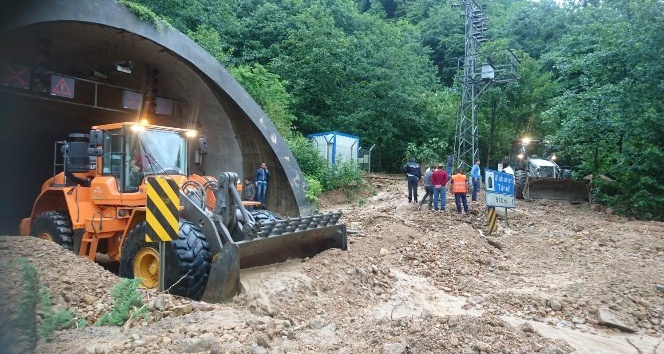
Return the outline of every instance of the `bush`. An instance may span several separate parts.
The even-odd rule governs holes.
[[[36,346],[38,338],[49,340],[52,336],[55,330],[71,328],[77,324],[74,313],[70,310],[65,310],[55,311],[52,306],[50,293],[47,288],[40,286],[39,274],[36,268],[27,260],[20,257],[17,261],[21,277],[22,287],[21,296],[17,304],[15,317],[12,322],[17,330],[13,337],[12,347],[20,352],[22,351],[29,352],[33,350]],[[37,325],[37,309],[41,310],[42,320],[41,324]]]
[[[305,179],[308,186],[305,192],[305,196],[312,202],[317,205],[318,199],[322,192],[322,185],[316,178],[305,175]]]
[[[101,317],[96,323],[97,326],[105,325],[120,326],[124,325],[129,318],[139,318],[147,316],[147,309],[143,302],[142,294],[136,290],[141,281],[140,277],[133,279],[124,279],[113,287],[111,294],[114,300],[113,310]]]
[[[331,166],[327,171],[327,176],[324,186],[324,190],[330,190],[338,188],[351,189],[361,186],[363,182],[362,177],[362,171],[356,162],[339,160],[336,164]]]
[[[38,329],[39,337],[48,340],[52,337],[55,330],[59,330],[71,328],[77,324],[76,322],[74,313],[70,310],[54,311],[51,302],[51,294],[46,288],[42,288],[39,293],[39,297],[41,310],[44,316],[43,322],[39,325]]]
[[[326,173],[326,162],[320,155],[314,143],[310,140],[300,134],[294,134],[286,140],[290,148],[304,175],[317,180],[321,182]]]
[[[12,347],[23,350],[27,352],[32,352],[36,346],[38,339],[36,321],[36,311],[38,302],[39,286],[39,276],[35,267],[27,260],[20,257],[17,261],[21,277],[22,287],[20,299],[17,304],[14,325],[16,332],[13,337]]]

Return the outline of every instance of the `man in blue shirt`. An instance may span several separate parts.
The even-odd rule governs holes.
[[[265,197],[267,185],[267,182],[270,176],[270,174],[265,163],[262,163],[258,169],[257,168],[255,180],[257,189],[256,195],[257,199],[261,204],[264,209],[265,205]]]
[[[480,181],[481,175],[480,166],[480,161],[481,160],[477,159],[471,170],[471,176],[473,188],[471,199],[472,203],[477,201],[477,194],[480,188]]]

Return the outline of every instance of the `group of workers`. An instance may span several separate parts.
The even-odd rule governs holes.
[[[415,158],[410,158],[408,162],[402,166],[402,171],[406,176],[408,183],[408,203],[418,203],[418,188],[419,180],[423,179],[425,194],[418,204],[422,205],[429,197],[429,209],[433,209],[434,212],[445,212],[446,208],[446,187],[449,183],[450,192],[454,194],[457,213],[461,214],[463,205],[463,212],[468,214],[468,204],[467,200],[468,186],[467,176],[463,174],[463,169],[460,167],[456,169],[456,174],[451,175],[453,166],[453,158],[448,156],[446,170],[442,164],[432,165],[422,175],[420,165],[416,162]],[[475,162],[471,170],[470,175],[472,186],[471,202],[477,202],[477,195],[479,191],[481,174],[480,167],[480,161],[478,158]]]

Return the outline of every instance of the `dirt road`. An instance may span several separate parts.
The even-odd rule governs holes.
[[[352,204],[341,191],[323,196],[321,210],[342,209],[344,221],[352,231],[348,251],[330,250],[306,260],[293,260],[280,264],[243,271],[242,280],[245,292],[228,304],[207,304],[144,290],[151,317],[118,327],[90,327],[56,332],[52,342],[39,341],[35,352],[45,353],[419,353],[664,353],[664,293],[656,288],[664,282],[664,224],[630,220],[588,206],[545,201],[519,202],[516,209],[500,220],[498,235],[486,237],[487,217],[482,203],[472,205],[469,215],[456,215],[448,192],[447,212],[436,213],[407,202],[405,180],[381,176],[371,180],[375,195],[355,195]],[[3,318],[12,318],[21,287],[14,260],[21,256],[31,261],[40,272],[42,282],[51,291],[56,308],[74,310],[78,317],[93,323],[112,306],[110,289],[120,279],[100,266],[74,256],[43,240],[0,236],[1,291],[9,295],[0,299]],[[11,332],[10,321],[5,321],[0,330],[5,345]],[[0,352],[14,352],[11,347],[1,345]]]

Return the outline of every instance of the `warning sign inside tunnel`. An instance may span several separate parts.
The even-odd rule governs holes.
[[[66,77],[55,75],[51,75],[51,95],[69,98],[74,98],[74,93],[75,79],[73,78]]]
[[[25,89],[29,89],[30,79],[30,68],[27,66],[18,64],[10,63],[4,62],[6,63],[2,63],[2,69],[0,73],[0,81],[3,85]]]

